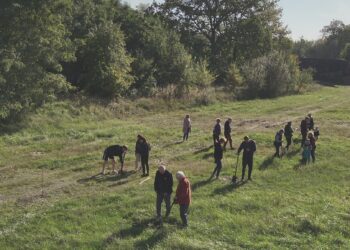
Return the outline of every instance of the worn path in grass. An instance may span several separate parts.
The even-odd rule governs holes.
[[[152,112],[117,119],[118,115],[96,105],[80,106],[75,103],[63,102],[47,105],[31,118],[23,129],[0,137],[0,228],[0,246],[4,249],[78,248],[83,249],[165,249],[303,249],[318,248],[329,249],[340,248],[347,249],[350,244],[350,181],[349,160],[350,142],[344,138],[350,138],[350,87],[322,88],[309,94],[272,99],[215,104],[209,106],[158,113]],[[216,117],[225,118],[229,116],[233,118],[235,148],[246,133],[256,140],[258,145],[253,182],[232,186],[230,182],[236,155],[230,151],[226,151],[222,176],[218,181],[207,181],[213,167],[211,140],[211,130]],[[178,212],[175,206],[169,221],[161,229],[153,225],[154,208],[153,178],[158,162],[165,162],[172,172],[182,168],[189,176],[194,188],[189,230],[182,230],[178,225]],[[301,118],[309,112],[314,114],[316,123],[321,129],[321,138],[317,149],[318,159],[316,164],[303,167],[299,165],[300,152],[297,144],[282,161],[271,158],[273,151],[272,141],[275,133],[286,121],[292,120],[297,128]],[[123,176],[99,176],[103,148],[114,143],[127,143],[131,149],[126,161],[127,173]],[[134,139],[138,133],[144,134],[152,144],[151,161],[151,179],[144,182],[139,173],[133,173],[133,155]],[[193,121],[193,132],[188,142],[180,144],[182,119],[186,113],[190,113]],[[40,197],[42,185],[41,180],[42,169],[44,174],[44,196]]]

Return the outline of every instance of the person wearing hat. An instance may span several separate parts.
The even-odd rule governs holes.
[[[247,136],[245,136],[243,141],[238,149],[237,154],[239,155],[242,150],[243,150],[242,169],[242,181],[244,180],[246,167],[248,166],[248,180],[252,180],[251,178],[253,167],[253,158],[254,154],[256,151],[256,144],[254,140],[252,140]]]
[[[189,206],[191,203],[191,198],[192,194],[191,187],[190,183],[188,179],[182,171],[178,171],[176,174],[176,179],[178,180],[178,184],[176,192],[176,197],[175,195],[174,202],[175,204],[179,204],[180,208],[180,215],[182,222],[183,226],[186,227],[188,226],[188,212]]]
[[[216,142],[219,141],[221,133],[221,121],[218,117],[216,120],[216,123],[213,129],[213,138],[214,146]]]
[[[226,141],[224,145],[224,150],[226,150],[226,146],[228,142],[229,142],[231,150],[233,149],[232,142],[231,131],[232,133],[231,123],[232,125],[232,119],[230,118],[228,118],[224,125],[224,134]]]
[[[283,139],[284,130],[282,129],[280,130],[276,133],[274,142],[275,150],[276,150],[275,153],[274,157],[279,157],[279,158],[281,157],[280,152],[280,148],[282,147]]]
[[[216,165],[216,166],[210,178],[211,179],[216,175],[217,180],[218,179],[222,168],[223,150],[223,145],[226,141],[225,138],[221,138],[218,142],[217,140],[214,146],[214,157]]]
[[[115,161],[114,157],[118,155],[121,165],[120,173],[123,173],[123,169],[125,157],[126,154],[128,149],[127,146],[114,145],[108,147],[104,150],[103,157],[102,157],[104,161],[102,170],[101,174],[105,175],[105,168],[108,164],[108,160],[111,159],[112,161],[112,168],[113,173],[117,173],[116,169],[115,168]]]
[[[166,206],[166,213],[165,217],[168,217],[170,213],[170,204],[171,196],[173,189],[173,179],[172,174],[168,171],[164,165],[160,165],[157,172],[156,173],[154,184],[154,189],[157,195],[156,204],[156,208],[157,218],[161,220],[161,206],[164,199]]]
[[[284,135],[285,137],[287,142],[286,149],[289,150],[289,148],[292,142],[292,139],[294,131],[292,127],[292,123],[291,121],[287,123],[284,130]]]

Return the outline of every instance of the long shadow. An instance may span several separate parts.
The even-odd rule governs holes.
[[[168,233],[166,229],[162,228],[160,230],[156,231],[153,235],[148,238],[144,240],[137,241],[134,246],[136,250],[137,249],[153,249],[156,245],[167,237]]]
[[[195,154],[199,154],[207,152],[212,148],[214,147],[212,144],[211,146],[201,149],[198,150],[193,153]]]
[[[213,153],[207,153],[203,155],[202,158],[202,159],[206,160],[213,157]]]
[[[192,185],[192,191],[194,191],[212,182],[212,180],[208,178],[208,179],[197,182]]]
[[[77,182],[81,184],[83,184],[91,181],[100,182],[113,182],[120,181],[127,178],[136,173],[133,171],[130,171],[126,172],[122,173],[124,174],[116,175],[106,175],[98,174],[90,177],[79,179]]]
[[[181,140],[181,141],[174,142],[164,145],[164,147],[168,147],[181,144],[185,142]]]
[[[270,166],[273,164],[275,158],[274,156],[270,156],[266,158],[265,159],[261,164],[260,163],[259,170],[265,170]]]
[[[301,146],[300,148],[298,144],[297,147],[298,148],[293,148],[293,149],[292,151],[288,151],[286,154],[287,159],[288,158],[291,158],[295,156],[296,156],[296,155],[301,153]]]
[[[225,194],[233,191],[238,189],[248,183],[248,181],[238,181],[240,182],[232,183],[231,183],[223,187],[215,189],[212,194],[213,195],[225,195]]]

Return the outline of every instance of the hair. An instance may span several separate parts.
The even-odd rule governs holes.
[[[188,114],[184,117],[189,118],[190,118],[190,115]]]
[[[185,178],[186,177],[183,171],[178,171],[176,174],[176,178],[180,179],[181,178]]]
[[[159,165],[158,169],[163,169],[165,171],[166,170],[166,166],[164,165]]]
[[[219,143],[225,143],[226,141],[226,139],[222,137],[222,138],[219,139]]]
[[[307,135],[308,137],[312,136],[313,138],[314,134],[312,131],[309,131]]]
[[[249,136],[244,136],[244,140],[249,140]]]
[[[216,118],[216,122],[221,122],[221,119],[220,118]]]
[[[284,132],[284,129],[280,129],[279,132]]]
[[[292,123],[292,121],[290,121],[286,124],[291,125]]]
[[[124,145],[121,147],[125,150],[128,150],[128,147],[125,145]]]
[[[232,121],[232,118],[229,117],[228,120],[231,121]]]

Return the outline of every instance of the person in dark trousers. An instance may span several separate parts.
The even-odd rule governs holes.
[[[216,120],[216,123],[213,129],[213,138],[214,146],[216,142],[219,141],[221,133],[221,121],[218,117]]]
[[[167,218],[169,216],[170,212],[170,207],[171,195],[173,191],[173,179],[172,174],[168,171],[164,165],[162,165],[158,167],[158,171],[156,173],[154,184],[154,189],[157,195],[156,206],[157,219],[161,220],[161,205],[164,199],[165,202],[166,208],[166,213],[165,217]]]
[[[311,113],[309,113],[308,116],[309,120],[308,118],[308,130],[314,130],[314,120]]]
[[[176,174],[176,177],[178,181],[178,184],[174,201],[175,204],[179,204],[180,208],[180,215],[182,222],[183,226],[186,227],[188,226],[188,212],[189,206],[191,203],[192,194],[191,187],[190,183],[188,179],[182,171],[178,171]]]
[[[244,140],[241,144],[237,152],[238,156],[243,149],[242,169],[242,181],[244,180],[245,174],[246,166],[248,166],[248,180],[252,180],[251,177],[252,172],[253,168],[253,158],[254,154],[256,151],[256,144],[254,140],[249,139],[249,137],[245,135]]]
[[[190,115],[186,115],[183,122],[183,141],[187,141],[189,137],[189,135],[191,131],[191,122]]]
[[[139,135],[138,134],[137,139],[135,146],[135,171],[137,171],[141,169],[141,141],[144,139],[143,136]]]
[[[284,129],[284,135],[285,137],[287,142],[286,149],[289,150],[289,148],[292,143],[292,139],[294,131],[292,127],[292,122],[290,122],[292,121],[288,122]]]
[[[276,133],[274,143],[275,149],[275,153],[274,157],[279,157],[279,158],[281,157],[280,152],[280,148],[281,150],[283,142],[283,138],[284,130],[282,129],[280,130]]]
[[[226,139],[226,141],[224,145],[224,150],[226,150],[226,146],[229,141],[231,151],[233,148],[232,143],[232,139],[231,135],[232,129],[231,125],[232,123],[232,119],[230,118],[228,118],[224,125],[224,135]]]
[[[300,126],[301,135],[302,135],[301,147],[303,147],[306,139],[307,139],[308,127],[308,123],[309,117],[304,117],[306,118],[302,120]]]
[[[149,174],[149,165],[148,160],[149,162],[149,155],[150,149],[151,151],[150,145],[145,138],[142,138],[140,142],[140,148],[141,162],[143,174],[143,176],[148,176]]]
[[[320,135],[320,132],[318,127],[316,127],[314,131],[314,136],[316,140],[317,141]]]
[[[210,178],[211,180],[215,175],[218,180],[222,167],[223,151],[223,147],[222,145],[227,141],[223,138],[222,138],[218,141],[216,141],[214,148],[214,157],[216,165],[216,166]]]
[[[310,142],[310,153],[313,164],[314,163],[316,159],[315,155],[316,145],[316,140],[313,133],[311,132],[308,133],[308,138]]]
[[[125,156],[127,152],[128,149],[127,146],[114,145],[108,147],[104,150],[103,157],[104,162],[101,174],[105,175],[105,169],[108,164],[108,160],[111,159],[112,161],[112,168],[113,173],[117,173],[116,169],[115,168],[115,161],[114,157],[118,155],[121,165],[120,173],[123,173],[123,171]]]

